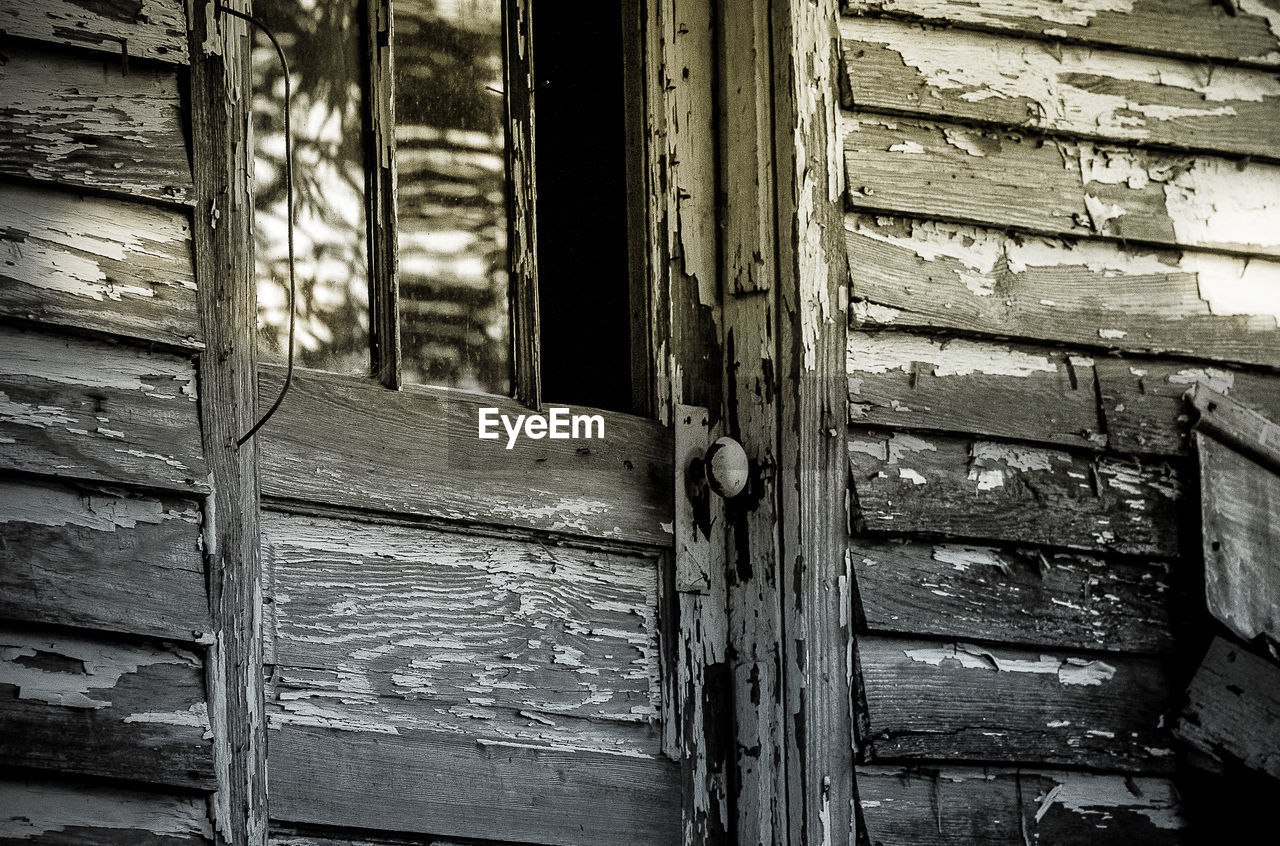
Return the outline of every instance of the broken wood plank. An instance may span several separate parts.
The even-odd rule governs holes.
[[[8,317],[145,340],[188,349],[202,349],[190,245],[191,233],[188,215],[139,203],[76,195],[29,186],[5,185],[0,196],[0,304],[0,314]]]
[[[925,216],[1051,235],[1087,236],[1280,257],[1280,165],[1147,151],[1112,144],[1039,138],[1007,130],[984,130],[911,118],[892,118],[845,112],[843,123],[848,204],[854,209]]]
[[[849,332],[847,355],[849,421],[859,425],[948,431],[1096,449],[1106,446],[1097,411],[1092,359],[1042,347],[1003,345],[979,341],[891,332]]]
[[[98,481],[130,483],[190,492],[208,491],[197,409],[195,370],[191,360],[83,338],[7,330],[0,333],[0,435],[6,447],[0,455],[0,468]]]
[[[849,449],[855,499],[854,528],[877,534],[907,532],[1041,544],[1142,555],[1178,556],[1181,480],[1173,467],[1111,457],[1097,457],[1052,449],[954,437],[858,431],[851,435]]]
[[[862,765],[857,767],[860,803],[870,842],[882,846],[1021,846],[1062,843],[1141,844],[1145,846],[1172,846],[1194,842],[1183,818],[1179,794],[1173,783],[1164,779],[1045,770],[1037,771],[950,766],[943,768],[908,768]]]
[[[387,831],[421,832],[425,827],[437,835],[518,841],[536,840],[570,846],[595,846],[602,843],[672,846],[680,841],[680,782],[678,766],[667,759],[603,754],[542,745],[489,742],[451,733],[404,731],[391,736],[296,726],[272,734],[269,762],[273,819],[287,822],[346,826]]]
[[[1256,409],[1205,384],[1197,384],[1188,391],[1186,398],[1199,415],[1194,425],[1195,431],[1201,432],[1230,447],[1272,474],[1280,474],[1280,426]],[[1272,391],[1271,396],[1280,402]]]
[[[1118,47],[1150,53],[1237,61],[1269,67],[1280,64],[1280,26],[1273,22],[1264,4],[1217,0],[1135,0],[1121,4],[1097,3],[1022,2],[1015,0],[975,3],[956,3],[943,0],[845,0],[846,13],[879,15],[1034,38]]]
[[[0,782],[0,807],[5,808],[0,824],[0,839],[9,843],[55,846],[189,846],[212,843],[212,831],[208,821],[206,801],[203,797],[169,794],[97,784],[10,778]]]
[[[1249,642],[1264,634],[1274,643],[1280,643],[1280,477],[1208,435],[1196,431],[1195,445],[1199,460],[1202,546],[1205,570],[1205,598],[1210,613],[1239,636]]]
[[[200,641],[210,630],[202,553],[200,505],[192,500],[147,497],[122,491],[20,480],[0,481],[0,616],[11,619],[166,638],[179,641]]]
[[[102,637],[91,638],[62,633],[2,627],[0,634],[0,722],[6,729],[0,736],[0,755],[8,765],[204,790],[216,788],[204,691],[202,659],[195,653],[175,647]]]
[[[1174,730],[1175,736],[1217,759],[1228,759],[1280,779],[1280,666],[1216,636],[1190,685],[1187,703]]]
[[[512,400],[416,386],[395,393],[361,378],[297,372],[287,400],[259,436],[264,496],[314,501],[335,505],[666,546],[672,544],[672,442],[669,430],[652,421],[612,412],[574,408],[571,413],[599,414],[604,422],[604,438],[569,440],[519,438],[509,451],[504,440],[477,439],[479,408],[492,407],[513,419],[530,411]],[[282,368],[263,368],[261,395],[267,402],[277,394]]]
[[[1073,649],[1143,653],[1161,653],[1173,646],[1174,622],[1184,608],[1168,563],[1118,557],[1106,558],[1058,550],[904,541],[888,541],[854,537],[850,554],[855,567],[862,614],[867,628],[874,632],[929,635]]]
[[[867,745],[873,760],[905,759],[1019,762],[1150,772],[1172,769],[1173,754],[1167,732],[1158,727],[1175,694],[1169,673],[1158,660],[1126,656],[1088,657],[1060,651],[1046,652],[866,635],[857,642],[868,717]]]
[[[192,184],[177,75],[170,70],[137,66],[125,75],[119,62],[88,57],[55,55],[34,48],[11,46],[6,48],[7,62],[0,66],[0,174],[174,203],[189,203]]]
[[[1197,251],[1156,251],[1094,240],[1077,241],[1010,234],[990,228],[851,213],[845,220],[854,319],[865,327],[946,328],[989,335],[1026,338],[1143,353],[1179,353],[1221,361],[1275,366],[1280,360],[1280,262],[1239,258]]]
[[[137,0],[129,5],[87,3],[74,0],[41,0],[37,2],[7,3],[0,15],[0,36],[12,36],[106,53],[116,57],[140,58],[176,64],[186,64],[188,60],[184,8],[181,0]]]
[[[1045,133],[1213,151],[1242,156],[1280,157],[1280,144],[1272,127],[1280,121],[1280,84],[1272,70],[1226,66],[1218,67],[1160,57],[1071,45],[1043,43],[1000,35],[901,23],[885,19],[847,18],[840,23],[844,80],[856,108],[954,120],[996,124]]]

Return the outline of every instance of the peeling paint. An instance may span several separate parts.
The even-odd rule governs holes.
[[[1017,351],[1007,346],[959,339],[937,340],[928,336],[899,334],[890,335],[850,332],[848,339],[847,369],[849,373],[869,373],[882,374],[894,369],[909,373],[920,363],[932,365],[934,377],[968,376],[977,373],[1002,376],[1021,377],[1043,372],[1058,372],[1058,366],[1045,355]]]
[[[1065,685],[1098,686],[1112,679],[1116,672],[1116,668],[1100,660],[1088,660],[1070,657],[1063,658],[1042,654],[1035,660],[1001,657],[981,647],[969,644],[958,643],[947,646],[927,647],[904,650],[905,656],[915,662],[941,667],[946,662],[957,663],[961,668],[1005,672],[1026,673],[1055,676],[1058,682]]]

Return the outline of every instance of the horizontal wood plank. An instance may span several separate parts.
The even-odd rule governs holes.
[[[933,429],[1097,449],[1107,445],[1099,421],[1091,358],[1030,346],[1021,346],[893,332],[850,332],[848,336],[849,418],[852,424],[910,429]]]
[[[8,61],[0,66],[0,174],[176,203],[189,203],[192,186],[177,74],[166,68],[132,67],[126,75],[119,62],[90,57],[60,56],[33,48],[10,46],[5,51]]]
[[[592,753],[530,745],[479,742],[463,735],[417,732],[371,738],[365,734],[318,728],[290,727],[271,736],[270,776],[273,818],[282,821],[513,841],[554,843],[575,846],[673,844],[680,842],[680,779],[678,765],[666,759]]]
[[[857,768],[860,805],[869,841],[880,846],[1018,846],[1078,843],[1157,846],[1195,843],[1182,816],[1179,794],[1173,783],[1164,779],[1054,771],[1002,770],[960,767],[917,769],[864,765]]]
[[[869,725],[864,742],[869,759],[957,760],[1085,766],[1110,770],[1158,771],[1171,769],[1173,749],[1161,721],[1176,695],[1168,671],[1155,659],[1120,656],[1096,657],[932,641],[865,636],[857,644]]]
[[[482,440],[477,437],[479,408],[492,407],[513,418],[530,411],[509,399],[413,386],[395,393],[365,379],[295,371],[293,388],[277,414],[259,435],[263,492],[266,496],[403,514],[416,515],[666,546],[672,544],[672,441],[670,431],[655,422],[627,415],[574,408],[572,412],[602,415],[605,438],[573,440],[518,439],[513,449],[506,449],[506,439]],[[260,396],[265,407],[279,391],[281,368],[263,368]]]
[[[192,231],[186,214],[139,203],[82,196],[28,186],[8,185],[0,187],[0,315],[195,349],[202,348],[190,244]]]
[[[856,108],[965,121],[983,122],[1049,133],[1275,158],[1280,156],[1280,144],[1273,127],[1280,122],[1280,82],[1273,71],[1238,67],[1217,67],[1165,58],[1072,45],[1051,44],[999,35],[915,25],[888,20],[847,18],[840,23],[844,79]]]
[[[186,64],[188,60],[185,10],[181,0],[137,0],[129,4],[91,3],[74,0],[29,0],[7,3],[0,15],[0,35],[13,36],[107,53],[119,57],[141,58],[171,63]]]
[[[1172,647],[1175,621],[1187,606],[1177,592],[1168,563],[1116,557],[1108,559],[1065,551],[906,541],[881,541],[862,537],[851,539],[850,551],[857,578],[862,615],[869,631],[973,639],[1071,649],[1131,652],[1163,652]]]
[[[1210,0],[1134,0],[1120,4],[1091,2],[1023,2],[1019,0],[985,0],[981,3],[958,3],[947,0],[844,0],[846,13],[875,14],[1056,41],[1061,40],[1125,48],[1137,51],[1246,62],[1267,66],[1280,65],[1280,32],[1263,3]]]
[[[845,218],[854,321],[865,327],[944,328],[990,335],[1053,341],[1128,352],[1188,354],[1222,362],[1240,362],[1276,367],[1280,361],[1280,262],[1196,252],[1154,251],[1093,240],[1081,241],[1014,235],[988,228],[853,213]]]
[[[192,846],[211,843],[213,838],[205,799],[188,795],[181,796],[95,784],[24,779],[0,780],[0,808],[5,809],[0,819],[0,841],[38,846]]]
[[[1174,732],[1179,739],[1216,758],[1227,758],[1280,780],[1280,665],[1216,637],[1191,683],[1186,704]]]
[[[1134,460],[1092,456],[1052,449],[954,437],[855,431],[849,441],[852,481],[855,497],[854,528],[872,533],[917,533],[1040,544],[1142,555],[1176,556],[1180,549],[1181,482],[1178,472],[1166,464],[1143,464]]]
[[[0,329],[0,436],[6,448],[0,454],[0,468],[98,481],[130,483],[200,493],[209,490],[198,417],[195,367],[189,359],[81,338]]]
[[[911,118],[886,118],[863,113],[845,113],[842,121],[849,206],[855,209],[929,217],[1017,229],[1055,236],[1100,236],[1113,239],[1280,257],[1280,165],[1158,152],[1086,141],[1072,142],[1034,137],[1006,130],[984,130]]]
[[[6,729],[0,736],[0,757],[9,765],[211,791],[216,786],[205,697],[202,661],[197,654],[178,648],[100,637],[93,638],[6,627],[0,630],[0,722]]]
[[[160,499],[114,490],[12,480],[0,482],[0,617],[188,641],[202,640],[211,630],[201,547],[201,517],[199,504],[191,500]]]

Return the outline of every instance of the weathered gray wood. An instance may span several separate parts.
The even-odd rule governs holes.
[[[1057,771],[995,770],[988,768],[952,767],[922,770],[865,765],[857,768],[860,803],[870,842],[884,846],[1026,846],[1030,844],[1096,843],[1100,844],[1160,846],[1195,843],[1181,815],[1179,794],[1173,783],[1162,779]]]
[[[1246,641],[1263,634],[1280,644],[1280,477],[1211,437],[1198,431],[1194,434],[1200,472],[1201,532],[1205,571],[1205,596],[1209,612]]]
[[[0,315],[128,337],[192,349],[202,348],[190,247],[191,232],[188,215],[137,203],[74,195],[30,186],[4,185],[0,193]]]
[[[119,62],[86,57],[52,55],[34,48],[11,46],[6,48],[7,62],[0,67],[0,174],[185,204],[191,200],[191,178],[177,78],[172,71],[135,66],[125,75]]]
[[[886,434],[858,432],[851,436],[849,447],[856,504],[853,515],[855,527],[879,534],[909,532],[1043,544],[1144,555],[1176,556],[1179,552],[1178,526],[1181,485],[1178,473],[1167,465],[1145,465],[1135,460],[1091,456],[1045,448],[941,436],[923,437],[905,433]]]
[[[510,400],[414,386],[395,393],[367,380],[295,371],[293,387],[277,414],[261,433],[263,493],[274,498],[320,501],[334,505],[528,528],[659,545],[670,545],[672,449],[670,432],[656,423],[622,414],[601,412],[606,438],[591,440],[531,440],[522,436],[510,451],[506,439],[481,440],[477,437],[479,408],[494,407],[512,418],[530,411]],[[277,395],[280,369],[264,369],[261,394],[265,398]]]
[[[203,797],[182,796],[102,785],[26,779],[0,780],[0,806],[5,810],[0,825],[0,841],[38,846],[189,846],[211,843],[212,834]]]
[[[1113,770],[1160,771],[1172,768],[1171,740],[1159,726],[1176,693],[1169,672],[1156,660],[1123,656],[1091,657],[958,643],[864,636],[857,642],[869,725],[866,741],[872,759],[962,760],[1081,765]]]
[[[1116,557],[1107,559],[1065,551],[857,538],[851,548],[863,618],[869,630],[905,634],[923,634],[1060,648],[1132,652],[1162,652],[1172,647],[1174,622],[1182,608],[1168,564]]]
[[[861,113],[846,114],[843,124],[848,202],[854,208],[941,218],[1053,235],[1098,236],[1128,241],[1225,250],[1280,258],[1280,165],[1153,152],[1103,143],[1055,141],[1004,130],[982,130],[912,118],[892,119]]]
[[[0,482],[0,616],[10,619],[163,637],[180,641],[202,640],[210,630],[201,547],[200,505],[190,500],[150,498],[124,492],[14,480]]]
[[[1006,345],[960,339],[891,332],[854,332],[849,334],[847,360],[850,423],[908,429],[927,429],[976,434],[1096,449],[1106,446],[1097,408],[1092,358],[1039,347]]]
[[[1217,636],[1191,682],[1187,703],[1174,730],[1175,736],[1217,759],[1228,758],[1280,780],[1280,667]]]
[[[1256,409],[1234,397],[1230,397],[1207,384],[1197,384],[1188,391],[1186,398],[1198,414],[1194,427],[1197,432],[1201,432],[1230,447],[1257,464],[1263,470],[1280,475],[1280,425]],[[1280,403],[1280,398],[1275,391],[1269,391],[1270,399]]]
[[[7,330],[0,332],[0,434],[7,448],[0,454],[0,468],[110,482],[135,483],[184,491],[208,490],[197,412],[195,370],[190,360],[81,338]]]
[[[1102,410],[1110,447],[1119,452],[1133,454],[1181,455],[1188,454],[1191,410],[1184,396],[1191,387],[1201,384],[1228,395],[1258,410],[1280,418],[1280,376],[1192,362],[1098,357],[1095,364]]]
[[[1045,340],[1139,352],[1178,352],[1224,362],[1254,363],[1274,367],[1280,359],[1280,306],[1273,293],[1280,288],[1280,263],[1199,252],[1152,251],[1110,243],[1011,235],[991,229],[928,221],[854,214],[845,217],[854,318],[865,326],[950,328],[967,332]]]
[[[0,632],[0,720],[0,756],[10,765],[209,790],[215,787],[201,657],[186,650],[137,642],[4,627]]]
[[[0,9],[0,35],[13,36],[101,52],[120,57],[141,58],[177,64],[187,63],[187,51],[184,10],[181,0],[137,0],[127,6],[78,2],[74,0],[7,0]]]
[[[319,728],[291,727],[272,735],[270,763],[272,817],[281,821],[347,826],[388,831],[430,832],[445,836],[525,841],[531,837],[567,846],[596,846],[603,843],[672,844],[680,842],[680,795],[678,766],[665,759],[614,755],[535,745],[488,742],[456,734],[413,731],[377,736]]]
[[[1146,52],[1243,61],[1269,67],[1280,63],[1280,35],[1275,24],[1268,21],[1267,7],[1261,3],[1214,0],[1141,0],[1120,4],[1097,3],[1023,2],[1007,0],[979,3],[957,3],[946,0],[845,0],[846,13],[876,14],[1056,41],[1060,40],[1120,47]]]
[[[1198,63],[1073,45],[1047,44],[1000,34],[988,34],[863,18],[843,20],[841,26],[844,81],[856,108],[996,124],[1051,133],[1275,158],[1280,156],[1280,143],[1272,127],[1280,120],[1280,88],[1273,71]]]

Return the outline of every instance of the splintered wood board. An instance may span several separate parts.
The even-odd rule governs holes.
[[[1226,757],[1280,780],[1280,666],[1218,637],[1214,640],[1190,685],[1188,700],[1175,729],[1175,735],[1200,750],[1219,759]]]

